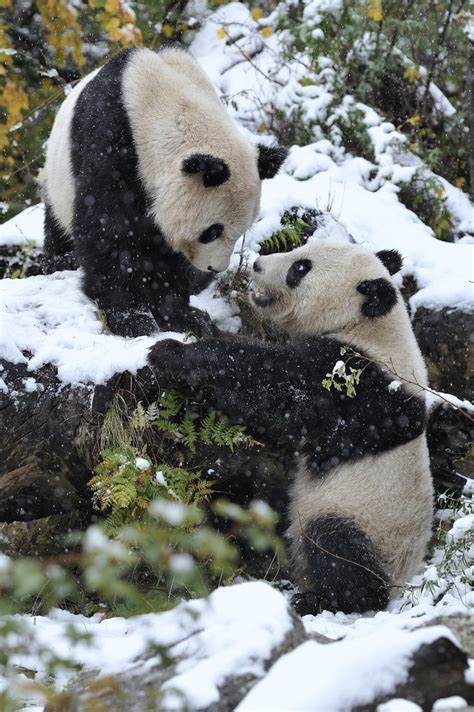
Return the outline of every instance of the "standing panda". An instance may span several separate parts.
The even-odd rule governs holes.
[[[234,126],[205,75],[186,51],[170,47],[157,53],[140,47],[123,51],[80,82],[63,103],[56,118],[47,147],[44,190],[46,203],[44,262],[46,272],[82,266],[84,291],[102,309],[112,332],[125,336],[149,334],[159,327],[180,330],[196,328],[200,313],[188,306],[190,294],[207,286],[213,273],[226,268],[236,241],[258,215],[262,179],[274,177],[286,156],[285,149],[251,145]]]
[[[381,609],[419,569],[430,536],[433,511],[433,495],[425,433],[426,411],[422,388],[427,385],[426,371],[403,301],[389,276],[401,268],[401,256],[395,251],[382,251],[375,255],[358,245],[311,241],[289,253],[260,257],[254,264],[254,288],[250,298],[255,308],[265,314],[288,335],[283,345],[235,337],[210,338],[188,346],[167,339],[153,346],[148,357],[160,383],[175,383],[203,392],[214,406],[247,428],[251,434],[276,448],[287,448],[294,454],[288,532],[290,559],[302,592],[293,601],[301,614],[318,612],[322,609],[356,612]],[[353,374],[350,368],[360,371],[354,394],[344,387],[344,374]],[[327,388],[328,375],[339,386]]]

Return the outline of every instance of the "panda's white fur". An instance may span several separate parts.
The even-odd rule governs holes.
[[[416,439],[389,452],[367,457],[359,461],[335,467],[327,478],[316,482],[309,476],[305,461],[299,464],[291,495],[289,517],[291,523],[287,532],[292,557],[298,567],[298,543],[309,523],[318,517],[336,513],[354,522],[377,545],[390,580],[389,591],[392,598],[398,595],[401,589],[420,569],[430,536],[433,516],[433,492],[426,439],[424,433]]]
[[[170,47],[157,52],[142,48],[130,48],[117,55],[79,83],[67,97],[57,115],[47,147],[44,191],[46,207],[45,234],[45,270],[70,267],[75,258],[84,271],[83,287],[86,294],[97,301],[112,329],[127,336],[153,332],[157,323],[145,315],[151,311],[162,327],[186,328],[186,324],[172,323],[186,307],[197,281],[203,289],[203,274],[226,269],[235,243],[258,215],[262,179],[275,176],[287,153],[283,148],[252,145],[234,125],[206,76],[186,50]]]
[[[274,301],[264,307],[267,316],[278,324],[291,336],[308,335],[333,337],[371,358],[397,381],[401,381],[408,393],[424,395],[422,389],[428,385],[426,368],[412,329],[408,314],[400,296],[387,314],[373,319],[367,318],[361,310],[365,297],[355,291],[354,285],[366,279],[391,279],[388,271],[379,259],[363,247],[315,241],[311,241],[290,253],[270,255],[257,260],[261,270],[254,274],[255,289],[260,296],[271,296]],[[309,474],[304,459],[299,462],[291,499],[288,536],[294,551],[309,522],[322,515],[337,513],[354,521],[378,547],[390,575],[392,596],[418,571],[430,536],[433,513],[433,491],[426,437],[423,433],[415,439],[391,450],[334,467],[326,478],[316,479]],[[297,287],[292,289],[287,286],[286,278],[292,263],[306,259],[311,260],[312,268]]]

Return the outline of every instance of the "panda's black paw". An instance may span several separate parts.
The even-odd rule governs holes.
[[[125,337],[131,337],[148,336],[159,331],[158,326],[150,311],[129,309],[124,311],[113,309],[108,309],[103,312],[109,329],[114,334]]]
[[[191,331],[199,338],[212,337],[221,333],[217,326],[212,322],[208,315],[195,309],[194,312],[191,324]]]
[[[158,373],[169,372],[178,372],[182,365],[185,346],[181,343],[172,339],[166,339],[156,343],[150,348],[148,356],[148,361],[151,367]]]
[[[311,615],[317,615],[322,610],[320,597],[315,592],[307,591],[292,596],[291,601],[292,606],[300,616]]]
[[[212,322],[207,314],[197,309],[187,307],[179,314],[174,313],[171,317],[164,319],[159,314],[155,314],[161,329],[165,331],[174,331],[174,332],[191,334],[197,338],[211,337],[217,335],[219,332],[218,328]]]

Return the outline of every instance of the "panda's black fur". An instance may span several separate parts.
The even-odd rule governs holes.
[[[330,476],[338,466],[394,451],[421,436],[425,430],[426,410],[423,397],[406,391],[404,387],[388,389],[393,377],[358,349],[349,362],[364,371],[354,399],[343,391],[327,390],[321,383],[346,352],[348,343],[330,336],[312,336],[302,335],[277,345],[235,336],[208,339],[186,346],[174,341],[158,342],[150,351],[149,362],[161,383],[190,388],[195,397],[205,397],[210,404],[246,428],[253,436],[274,448],[292,453],[295,464],[304,463],[308,486]],[[300,583],[306,591],[296,596],[294,602],[301,614],[314,613],[320,610],[362,611],[383,609],[389,601],[391,581],[377,545],[350,517],[327,512],[312,519],[294,545],[293,558],[297,565]],[[362,313],[370,320],[390,313],[397,301],[397,292],[386,277],[364,281]],[[291,290],[296,287],[296,276],[304,273],[299,259],[288,269],[287,284]],[[388,264],[390,255],[384,251],[378,256]],[[261,257],[253,267],[258,273],[261,269]]]
[[[123,74],[132,57],[141,50],[131,48],[121,52],[108,61],[81,91],[74,106],[70,129],[70,161],[74,190],[74,206],[72,228],[69,234],[55,214],[55,202],[48,198],[48,183],[46,189],[44,268],[46,272],[81,266],[83,271],[83,289],[104,312],[110,329],[117,334],[134,336],[153,332],[157,327],[179,331],[191,330],[197,333],[212,333],[205,314],[189,307],[189,296],[205,288],[212,278],[212,274],[195,268],[180,251],[172,250],[160,227],[150,215],[151,199],[141,180],[135,140],[123,96]],[[208,188],[222,184],[230,177],[229,166],[219,159],[195,153],[202,160],[196,170],[189,164],[193,156],[183,160],[183,173],[202,173],[203,184]],[[261,161],[261,174],[274,175],[285,158],[277,149],[268,149],[269,153],[260,157],[255,149],[255,162]],[[160,165],[155,168],[166,174],[168,165]]]

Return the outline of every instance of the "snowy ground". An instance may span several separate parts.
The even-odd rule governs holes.
[[[229,676],[250,674],[260,679],[235,709],[241,712],[343,712],[391,692],[398,683],[406,682],[410,657],[420,645],[444,636],[456,643],[456,638],[446,627],[429,624],[440,615],[465,614],[472,610],[474,599],[470,598],[471,608],[454,598],[438,607],[426,599],[404,611],[400,601],[394,605],[392,611],[363,616],[324,613],[303,618],[307,633],[319,632],[335,642],[330,645],[314,640],[305,641],[275,662],[265,675],[265,663],[294,625],[284,596],[264,582],[251,582],[218,589],[206,600],[198,600],[183,604],[170,612],[127,618],[102,619],[98,614],[90,618],[55,610],[47,617],[21,617],[31,638],[31,653],[14,657],[12,661],[26,671],[35,670],[35,682],[47,682],[48,674],[44,655],[41,661],[36,651],[41,648],[48,649],[48,657],[69,657],[83,672],[89,672],[101,678],[139,672],[146,679],[147,671],[160,664],[159,654],[146,654],[151,648],[166,647],[169,657],[180,659],[173,675],[162,685],[161,710],[202,709],[219,701],[219,689]],[[0,692],[3,685],[10,684],[32,712],[42,712],[44,699],[27,675],[12,675],[7,679],[0,678]],[[55,678],[59,689],[72,682],[77,672],[65,671]],[[405,706],[394,703],[383,712],[403,712]],[[466,678],[474,682],[474,660]],[[405,709],[414,712],[422,708],[414,705]]]
[[[413,275],[419,288],[411,299],[412,309],[454,307],[474,312],[474,210],[465,194],[444,181],[449,206],[456,219],[457,243],[444,243],[435,239],[430,229],[397,200],[398,183],[414,173],[420,161],[403,150],[404,138],[369,107],[362,107],[376,153],[374,165],[315,135],[312,144],[292,147],[281,175],[264,183],[260,220],[245,234],[245,247],[251,262],[261,242],[279,228],[282,213],[294,204],[328,210],[368,249],[398,248],[404,257],[403,275]],[[414,630],[441,614],[474,613],[474,593],[466,582],[474,565],[474,543],[462,548],[466,558],[447,566],[441,550],[436,551],[425,572],[386,612],[361,617],[326,613],[303,620],[308,632],[317,632],[338,641],[328,647],[314,641],[306,642],[280,660],[239,705],[238,710],[311,710],[315,712],[338,712],[368,701],[406,675],[406,658],[417,644],[433,639],[433,630]],[[181,690],[196,710],[216,700],[218,683],[232,670],[264,675],[260,662],[287,632],[289,617],[283,596],[264,583],[250,583],[213,593],[208,602],[198,601],[170,613],[154,614],[128,620],[88,618],[57,611],[46,618],[23,619],[40,642],[59,655],[67,653],[86,670],[100,670],[102,675],[132,669],[136,657],[151,642],[175,646],[177,654],[191,630],[197,634],[194,661],[168,685]],[[27,363],[32,375],[26,387],[36,389],[34,371],[47,362],[57,365],[59,379],[66,384],[103,383],[116,371],[135,370],[145,364],[146,353],[154,338],[126,339],[104,333],[95,307],[81,294],[77,273],[63,272],[53,276],[4,281],[0,286],[0,357]],[[264,40],[247,8],[234,2],[215,12],[195,38],[191,48],[226,101],[232,114],[253,140],[267,140],[256,132],[274,106],[287,110],[296,104],[309,121],[328,121],[331,67],[322,61],[319,82],[305,87],[297,81],[308,73],[302,57],[283,61],[277,32]],[[0,227],[0,244],[42,243],[42,207],[36,205]],[[236,310],[208,291],[200,301],[222,327],[237,330]],[[467,510],[453,515],[455,522],[450,535],[453,542],[472,532],[474,514]],[[15,662],[37,671],[37,680],[45,680],[48,674],[34,653]],[[93,635],[92,644],[70,644],[69,624]],[[31,710],[42,710],[42,702],[23,690],[19,695],[31,701]],[[395,704],[382,712],[398,712],[421,709]],[[163,709],[173,709],[177,702],[170,692]],[[233,260],[235,267],[243,244],[239,240]],[[56,681],[60,688],[74,673]],[[30,684],[22,675],[15,684]],[[201,614],[196,619],[188,614],[190,609]],[[9,387],[0,377],[0,391]],[[251,62],[244,61],[243,52],[251,55]],[[225,39],[239,36],[232,44]]]

